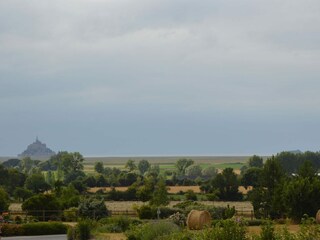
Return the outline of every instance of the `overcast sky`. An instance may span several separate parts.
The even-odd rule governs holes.
[[[0,0],[0,156],[15,156],[24,150],[37,136],[53,150],[78,151],[87,156],[144,155],[221,155],[272,154],[284,150],[320,151],[320,0],[267,0],[56,0]]]

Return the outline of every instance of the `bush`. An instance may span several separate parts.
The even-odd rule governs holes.
[[[162,219],[165,219],[177,212],[182,212],[182,211],[176,208],[163,207],[159,207],[147,205],[143,205],[139,208],[137,208],[138,217],[141,219],[155,219],[158,217],[157,214],[158,210],[160,210],[160,215],[158,216]]]
[[[126,237],[127,235],[128,240],[153,240],[162,236],[170,235],[170,234],[181,231],[180,230],[180,228],[175,224],[171,222],[165,221],[160,221],[162,222],[158,222],[148,223],[141,226],[141,225],[133,227],[133,228],[126,232]]]
[[[96,232],[111,232],[115,233],[124,232],[128,230],[131,225],[136,225],[141,224],[141,221],[127,217],[128,216],[116,216],[118,217],[104,218],[98,221],[99,225],[100,224],[96,230]]]
[[[19,225],[15,224],[3,224],[2,227],[2,232],[3,236],[20,236],[24,235],[28,236],[35,235],[48,235],[59,234],[63,234],[67,233],[67,226],[61,223],[51,222],[49,223],[31,223]]]
[[[4,224],[1,226],[2,236],[20,236],[24,235],[24,228],[23,230],[22,225],[10,224]]]
[[[90,239],[91,233],[91,229],[94,228],[95,223],[88,220],[82,220],[84,221],[80,221],[75,227],[69,227],[67,234],[67,239],[70,240],[86,240]]]
[[[88,221],[80,221],[76,226],[76,239],[79,240],[86,240],[90,239],[91,231],[91,223]]]
[[[205,205],[197,202],[191,201],[184,201],[173,206],[176,208],[181,209],[184,214],[187,215],[192,210],[207,210],[210,214],[213,220],[214,219],[225,219],[232,218],[236,212],[234,207],[230,208],[229,206],[225,207],[217,207]]]
[[[109,215],[109,213],[106,207],[103,199],[97,199],[90,197],[88,198],[86,198],[82,199],[79,205],[79,212],[80,216],[87,218],[95,219],[99,219],[105,217]]]
[[[183,227],[186,225],[186,217],[185,215],[180,213],[181,212],[176,212],[176,213],[170,216],[169,217],[168,219],[175,223],[177,225]]]
[[[6,191],[1,187],[0,188],[0,209],[1,211],[5,211],[8,210],[9,204],[9,197]]]
[[[256,219],[252,220],[248,220],[247,223],[248,226],[258,226],[262,225],[264,221],[260,219]]]
[[[17,224],[21,224],[22,222],[22,217],[18,215],[18,217],[17,215],[14,219],[14,222]]]
[[[62,234],[66,234],[67,232],[67,226],[62,223],[54,222],[45,223],[45,222],[33,223],[23,224],[22,227],[24,231],[24,234],[28,236],[33,235],[45,235]]]
[[[63,215],[66,221],[76,221],[78,216],[78,208],[74,207],[72,207],[63,211]]]
[[[185,240],[205,240],[209,239],[216,240],[244,240],[248,239],[246,235],[246,228],[243,222],[242,221],[238,222],[233,220],[223,220],[225,221],[220,221],[212,228],[207,228],[201,231],[186,231],[175,233],[159,238],[159,240],[174,240],[178,239]]]
[[[28,211],[28,214],[38,218],[42,220],[46,220],[50,219],[50,217],[54,212],[55,210],[57,214],[58,214],[60,207],[58,200],[54,195],[50,194],[39,194],[29,198],[22,204],[22,208],[24,211]]]
[[[197,197],[196,193],[192,190],[188,190],[185,194],[186,201],[187,200],[197,201]]]
[[[147,205],[142,205],[141,207],[137,209],[138,217],[141,219],[151,219],[156,218],[156,216],[151,206]]]

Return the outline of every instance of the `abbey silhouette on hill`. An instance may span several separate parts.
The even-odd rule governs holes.
[[[54,155],[56,153],[46,146],[46,144],[39,141],[38,136],[35,141],[27,147],[27,149],[17,156],[22,158],[24,157],[28,157],[32,158],[39,157],[43,158],[44,157],[50,157]]]

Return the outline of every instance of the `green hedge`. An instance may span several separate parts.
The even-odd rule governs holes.
[[[67,226],[61,223],[57,222],[46,222],[42,223],[38,223],[18,224],[20,225],[14,224],[3,224],[2,227],[2,235],[5,236],[22,236],[43,235],[65,234],[67,233]]]
[[[142,205],[141,207],[137,209],[137,213],[139,218],[142,219],[155,219],[157,218],[157,214],[158,208],[160,211],[160,216],[158,216],[162,219],[165,219],[174,214],[177,212],[181,212],[181,210],[175,208],[163,207],[158,207],[147,205]]]

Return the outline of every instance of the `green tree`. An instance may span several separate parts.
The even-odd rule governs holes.
[[[79,193],[75,188],[74,186],[70,184],[68,187],[62,187],[62,188],[59,195],[58,196],[58,200],[62,209],[67,209],[71,207],[78,207],[80,199],[80,197]]]
[[[145,202],[150,200],[152,197],[155,187],[155,186],[157,183],[157,179],[153,175],[149,175],[144,178],[144,180],[143,185],[138,188],[136,192],[136,193],[138,200]]]
[[[82,217],[94,219],[99,219],[105,217],[107,217],[109,214],[108,209],[107,209],[103,199],[99,199],[92,197],[87,197],[89,198],[85,198],[81,199],[79,206],[79,213]]]
[[[55,181],[55,177],[54,173],[50,170],[49,170],[46,175],[46,181],[50,186],[54,186],[53,185]]]
[[[133,170],[137,169],[137,167],[134,160],[129,159],[126,163],[125,168],[129,169],[129,171],[133,171]]]
[[[298,171],[298,176],[303,178],[307,178],[311,179],[317,176],[317,171],[314,167],[311,161],[307,160],[303,162]]]
[[[96,162],[94,166],[95,171],[98,173],[102,174],[104,171],[104,167],[102,162]]]
[[[249,158],[248,163],[249,167],[251,167],[262,168],[263,166],[263,158],[259,156],[255,155],[253,155],[253,156]]]
[[[218,196],[220,200],[229,200],[233,201],[242,199],[242,194],[238,191],[239,185],[239,183],[237,177],[232,168],[225,168],[222,173],[219,174],[213,179],[212,184],[214,189],[218,189],[219,191]]]
[[[202,173],[202,169],[200,165],[192,165],[190,166],[186,169],[185,174],[188,178],[192,179],[196,179],[197,177],[201,177]]]
[[[283,193],[282,195],[285,179],[285,175],[283,170],[279,162],[275,157],[270,157],[265,163],[262,171],[261,178],[261,185],[259,188],[255,188],[251,194],[249,194],[249,198],[254,208],[255,214],[265,217],[272,218],[282,217],[286,210],[286,207],[283,200]]]
[[[6,191],[1,187],[0,188],[0,214],[3,211],[7,211],[9,206],[9,197]]]
[[[160,173],[160,169],[159,165],[152,165],[149,169],[146,175],[148,176],[146,177],[151,176],[154,178],[157,178],[158,177]]]
[[[23,187],[26,179],[26,175],[25,174],[20,172],[16,169],[11,168],[7,170],[7,174],[3,185],[8,193],[9,195],[13,195],[13,193],[16,187]]]
[[[153,193],[153,195],[150,201],[150,204],[156,206],[165,205],[163,206],[168,205],[169,202],[167,188],[165,182],[163,178],[160,178],[155,187],[155,189]]]
[[[46,191],[50,189],[50,185],[46,182],[44,176],[41,174],[32,174],[26,179],[25,186],[26,189],[30,190],[35,193],[41,193]]]
[[[26,211],[30,214],[34,216],[36,216],[42,219],[43,215],[47,220],[53,213],[49,211],[44,213],[41,211],[48,210],[60,210],[60,205],[58,199],[52,194],[39,194],[31,197],[22,203],[22,210]]]
[[[197,196],[195,192],[193,190],[189,189],[185,194],[185,196],[186,200],[197,201]]]
[[[61,172],[63,172],[65,176],[66,175],[72,172],[78,172],[83,170],[83,163],[84,159],[82,155],[78,152],[71,152],[64,151],[60,152],[52,158],[53,163],[57,166],[57,169],[59,173],[58,179],[61,180]]]
[[[281,183],[281,181],[285,176],[284,172],[279,162],[276,158],[272,157],[269,159],[268,159],[264,165],[262,175],[262,182],[263,186],[267,187],[271,194],[272,193],[276,186]]]
[[[14,197],[18,200],[23,202],[24,201],[28,198],[29,198],[34,195],[33,192],[27,189],[21,187],[17,187],[14,192]]]
[[[255,167],[253,167],[246,170],[246,171],[243,175],[241,179],[241,182],[243,186],[247,188],[248,186],[257,187],[261,185],[261,176],[263,172],[263,169]]]
[[[282,152],[273,157],[281,166],[283,170],[287,173],[296,173],[300,164],[300,159],[298,158],[302,155],[291,152]]]
[[[180,176],[185,176],[185,172],[188,167],[194,164],[194,161],[191,159],[180,159],[176,162],[175,166],[177,170],[177,174]]]
[[[290,217],[296,221],[300,221],[304,214],[306,214],[309,216],[315,216],[317,212],[320,208],[320,180],[317,178],[302,177],[298,177],[285,184],[284,191],[280,194],[284,195],[285,203],[288,209],[288,213],[289,217]]]
[[[217,169],[213,166],[209,166],[209,167],[203,169],[201,175],[202,173],[203,178],[207,180],[215,177],[218,173]]]
[[[141,160],[140,162],[139,160],[138,167],[139,170],[141,175],[145,175],[143,174],[145,173],[149,170],[151,166],[149,162],[146,160]]]

